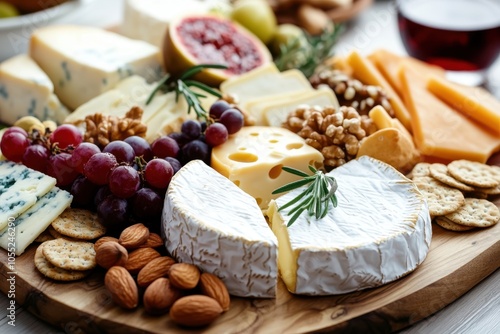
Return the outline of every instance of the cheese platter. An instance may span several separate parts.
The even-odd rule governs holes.
[[[354,51],[345,57],[325,57],[313,71],[290,61],[282,62],[263,43],[266,36],[234,26],[237,15],[225,14],[193,14],[169,21],[163,49],[101,29],[72,26],[53,26],[36,30],[31,37],[31,52],[0,64],[0,115],[8,125],[0,142],[5,161],[0,162],[3,200],[0,235],[1,291],[39,317],[67,331],[103,332],[268,332],[359,331],[373,325],[385,332],[397,331],[441,309],[498,269],[500,177],[498,159],[500,140],[495,132],[497,99],[476,99],[478,92],[443,80],[443,71],[412,58],[394,55],[384,49],[365,57]],[[214,41],[195,31],[201,27],[222,34],[220,40],[230,48],[244,40],[255,57],[242,63],[210,64],[197,49]],[[326,26],[322,38],[309,40],[316,56],[331,46],[324,38],[337,32]],[[457,99],[468,98],[467,105],[449,105],[442,92],[452,92]],[[8,96],[28,91],[35,103],[25,105]],[[474,107],[492,121],[481,124],[467,117]],[[30,71],[16,71],[17,63],[27,64]],[[444,113],[426,114],[428,105]],[[75,46],[70,54],[62,46],[68,42]],[[280,50],[293,54],[288,45]],[[465,135],[461,147],[455,142]]]

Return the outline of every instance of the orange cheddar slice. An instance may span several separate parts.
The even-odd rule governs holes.
[[[484,89],[479,87],[472,87],[464,86],[451,82],[439,77],[431,76],[428,81],[427,86],[428,90],[455,109],[463,113],[492,130],[495,134],[500,135],[500,101]]]
[[[402,66],[399,73],[403,90],[403,97],[411,113],[413,134],[416,145],[422,154],[435,158],[449,160],[466,159],[485,163],[492,154],[500,149],[500,136],[472,120],[460,112],[452,108],[428,91],[426,87],[427,77],[413,68]]]
[[[362,56],[358,52],[354,51],[347,56],[347,62],[353,69],[353,76],[365,84],[381,86],[388,94],[390,98],[390,102],[395,115],[408,130],[411,131],[411,116],[398,95],[384,77],[368,59]]]

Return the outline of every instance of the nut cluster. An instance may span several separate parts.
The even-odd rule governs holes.
[[[145,137],[147,129],[147,126],[141,122],[143,111],[140,107],[135,106],[126,113],[124,117],[120,117],[98,113],[85,117],[85,126],[84,141],[90,142],[102,147],[104,147],[112,141],[117,140],[123,140],[131,136],[136,136]]]
[[[395,117],[387,94],[381,87],[372,85],[365,85],[358,80],[352,78],[345,73],[337,69],[321,68],[309,79],[314,88],[325,85],[329,87],[334,91],[341,106],[350,106],[354,108],[362,115],[367,115],[372,108],[377,105],[381,105],[389,113],[391,117]]]
[[[215,275],[201,271],[195,265],[186,263],[178,263],[172,258],[162,254],[157,250],[163,246],[163,242],[160,236],[154,233],[150,233],[147,227],[140,223],[131,226],[123,230],[118,239],[107,236],[101,238],[94,244],[97,264],[107,270],[105,277],[105,287],[110,292],[112,299],[116,304],[125,309],[136,309],[140,303],[140,295],[142,295],[142,303],[146,312],[152,315],[158,315],[169,313],[170,318],[176,323],[184,326],[195,327],[207,325],[214,321],[221,314],[229,309],[230,297],[225,284]]]
[[[338,109],[331,107],[320,107],[316,106],[312,107],[305,105],[299,107],[294,111],[289,114],[284,126],[304,138],[307,144],[315,148],[321,152],[325,158],[324,162],[325,168],[330,169],[343,165],[348,161],[355,158],[358,152],[360,145],[360,141],[365,137],[375,132],[377,129],[372,120],[367,115],[361,115],[352,107],[343,106]]]

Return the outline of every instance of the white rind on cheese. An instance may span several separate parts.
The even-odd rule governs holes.
[[[18,119],[24,116],[34,116],[41,120],[52,120],[58,123],[62,123],[69,112],[60,102],[54,93],[54,87],[48,76],[43,71],[28,55],[19,55],[5,61],[0,64],[0,122],[11,125],[15,123]]]
[[[423,262],[428,252],[432,236],[431,222],[426,201],[413,183],[387,164],[368,157],[361,157],[333,170],[329,174],[335,177],[338,183],[337,197],[339,202],[336,208],[331,207],[326,217],[318,220],[304,213],[290,227],[286,227],[289,217],[286,210],[280,212],[276,210],[294,197],[303,189],[292,191],[280,197],[271,203],[268,213],[273,230],[279,241],[279,262],[281,275],[289,291],[296,294],[315,295],[341,294],[382,285],[400,278],[412,271]]]
[[[275,297],[277,280],[277,241],[254,199],[200,160],[194,160],[185,165],[172,179],[166,194],[162,218],[162,229],[167,250],[179,261],[196,264],[203,271],[213,273],[223,280],[231,295],[246,297]]]
[[[72,110],[100,94],[113,88],[120,80],[135,74],[145,77],[149,82],[158,79],[161,74],[160,52],[157,47],[142,41],[137,41],[99,28],[67,25],[42,27],[33,32],[30,42],[30,55],[47,74],[53,83],[56,94],[63,103]]]
[[[42,197],[31,207],[18,217],[12,221],[13,225],[8,227],[3,233],[0,233],[0,246],[10,252],[13,247],[17,256],[21,255],[26,249],[64,210],[70,206],[72,199],[72,195],[66,191],[55,187]]]

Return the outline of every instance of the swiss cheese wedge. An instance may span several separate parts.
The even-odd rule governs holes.
[[[417,147],[421,153],[427,156],[449,160],[467,159],[484,163],[495,152],[500,149],[500,137],[478,123],[472,120],[460,112],[452,108],[428,91],[426,87],[427,83],[427,78],[415,69],[407,66],[402,66],[399,73],[405,102],[411,113],[413,134]]]
[[[489,128],[496,134],[500,136],[500,101],[491,94],[482,88],[478,87],[470,87],[457,84],[440,77],[433,76],[428,79],[427,86],[428,90],[445,102],[457,110],[465,114],[485,126]]]

